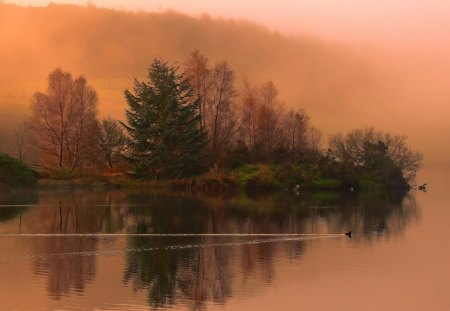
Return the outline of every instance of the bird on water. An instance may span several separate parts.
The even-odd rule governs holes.
[[[352,231],[348,231],[350,232],[346,232],[345,235],[349,237],[352,237]]]

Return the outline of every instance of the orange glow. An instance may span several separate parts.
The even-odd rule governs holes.
[[[54,6],[39,9],[0,5],[0,99],[1,129],[12,129],[27,111],[30,97],[35,90],[44,90],[47,74],[58,65],[76,75],[84,74],[99,92],[101,114],[119,118],[123,116],[124,103],[122,90],[131,85],[134,77],[142,77],[152,58],[161,57],[171,62],[182,62],[193,50],[198,49],[213,61],[227,59],[236,72],[239,82],[245,77],[257,83],[271,78],[279,88],[281,99],[291,106],[302,106],[311,115],[313,123],[327,133],[366,125],[408,135],[415,148],[423,152],[427,161],[446,161],[450,155],[450,146],[442,144],[443,136],[450,136],[450,125],[448,125],[450,95],[447,84],[450,75],[449,44],[450,21],[447,17],[450,10],[450,3],[442,0],[408,2],[407,8],[404,1],[338,1],[247,1],[240,3],[229,1],[143,1],[128,1],[126,7],[118,1],[93,1],[94,5],[137,11],[165,11],[161,13],[130,13],[100,9],[94,7]],[[164,10],[169,8],[196,15],[206,12],[214,16],[250,19],[293,36],[277,34],[250,23],[211,18],[205,16],[194,18]],[[48,1],[6,1],[27,5],[45,5]],[[86,1],[66,1],[85,5]]]
[[[393,43],[399,40],[415,41],[418,39],[432,41],[439,38],[442,42],[447,40],[450,28],[450,21],[448,17],[450,10],[450,3],[445,0],[414,0],[406,2],[402,0],[368,0],[364,1],[352,0],[323,0],[319,1],[309,0],[250,0],[238,1],[217,0],[213,1],[183,0],[132,0],[124,2],[119,0],[6,0],[5,3],[14,3],[25,6],[45,6],[50,3],[65,4],[90,5],[125,10],[157,12],[167,10],[172,10],[193,15],[206,14],[216,17],[235,18],[255,21],[276,30],[294,34],[305,33],[332,39],[359,39],[363,41],[369,41],[374,38]]]

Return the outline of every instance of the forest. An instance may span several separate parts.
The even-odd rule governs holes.
[[[301,107],[293,108],[280,100],[278,88],[271,80],[258,84],[246,79],[241,87],[237,89],[235,72],[226,60],[213,63],[199,51],[195,51],[175,65],[156,58],[149,67],[146,80],[135,79],[132,88],[123,91],[127,106],[123,119],[118,120],[108,117],[100,119],[98,115],[99,99],[97,93],[84,76],[76,77],[60,68],[53,70],[48,76],[46,92],[36,91],[30,101],[30,115],[21,128],[14,134],[12,157],[2,155],[0,182],[13,185],[21,183],[8,175],[17,175],[11,167],[22,170],[29,165],[33,177],[43,179],[68,180],[89,176],[125,176],[131,179],[168,183],[173,189],[188,189],[194,188],[221,190],[240,188],[251,190],[290,189],[297,193],[310,190],[358,190],[409,189],[421,164],[421,155],[408,146],[406,137],[376,130],[372,128],[360,128],[344,133],[334,134],[325,139],[320,130],[313,126],[310,116]],[[33,183],[28,180],[24,184]]]

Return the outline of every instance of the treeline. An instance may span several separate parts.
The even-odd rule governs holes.
[[[279,167],[273,174],[278,181],[291,184],[304,184],[325,181],[338,187],[358,187],[381,183],[389,187],[407,187],[409,181],[413,179],[421,161],[420,155],[409,148],[404,137],[376,131],[372,129],[358,129],[345,135],[339,134],[330,136],[327,149],[323,149],[322,133],[311,125],[310,118],[304,110],[290,108],[279,100],[277,88],[271,80],[257,86],[246,80],[241,88],[237,89],[235,73],[226,61],[211,64],[207,57],[196,51],[177,68],[157,59],[150,65],[146,81],[135,80],[133,89],[124,91],[128,107],[125,113],[126,120],[98,119],[98,95],[83,76],[74,78],[70,73],[57,69],[49,74],[47,92],[36,92],[31,100],[31,116],[15,137],[18,161],[23,161],[25,149],[27,162],[31,163],[39,170],[55,177],[122,172],[142,178],[167,179],[192,177],[212,169],[225,171],[241,168],[251,164],[265,164]]]

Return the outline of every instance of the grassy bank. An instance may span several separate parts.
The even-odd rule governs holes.
[[[254,192],[288,192],[298,195],[309,193],[340,192],[384,192],[392,190],[408,190],[403,181],[399,186],[393,182],[388,183],[377,174],[360,174],[343,171],[336,169],[326,171],[318,166],[310,164],[301,165],[279,164],[246,164],[233,169],[220,170],[216,169],[195,177],[184,179],[156,180],[152,179],[138,179],[121,174],[94,176],[58,174],[38,179],[36,185],[40,188],[78,188],[82,187],[98,189],[133,188],[162,189],[170,189],[176,191],[199,191],[210,193],[235,192],[239,191]],[[22,165],[16,166],[16,162],[12,162],[15,169],[9,171],[9,185],[18,187],[34,185],[35,179],[32,175],[32,171],[27,169]],[[11,176],[15,176],[13,180]]]
[[[411,189],[404,179],[398,180],[386,179],[375,173],[371,174],[361,174],[357,172],[340,171],[337,169],[331,171],[325,170],[317,165],[263,164],[247,164],[234,169],[219,171],[213,171],[195,178],[178,180],[172,180],[168,181],[169,187],[175,190],[181,190],[200,189],[208,191],[233,190],[243,190],[251,192],[284,191],[291,192],[297,195],[307,193],[334,192],[374,192],[403,191]]]

